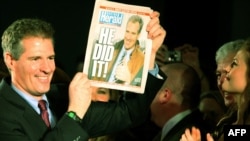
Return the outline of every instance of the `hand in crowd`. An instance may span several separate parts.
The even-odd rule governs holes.
[[[199,54],[199,48],[195,47],[190,44],[187,44],[187,43],[183,45],[176,48],[174,49],[181,52],[182,62],[193,67],[193,68],[197,70],[199,67],[200,69]]]
[[[210,89],[210,86],[209,81],[205,75],[202,69],[201,69],[199,57],[199,48],[191,45],[187,43],[183,45],[176,48],[175,49],[176,51],[180,51],[181,53],[181,58],[182,62],[188,65],[193,67],[195,69],[201,80],[202,86],[202,92],[206,91]]]
[[[195,127],[192,127],[191,132],[190,129],[186,129],[184,134],[182,136],[180,140],[181,141],[201,141],[201,134],[199,129]],[[211,135],[212,134],[207,133],[207,141],[214,141],[214,140]]]
[[[186,64],[192,66],[197,72],[200,68],[199,54],[199,50],[198,48],[193,46],[190,44],[184,44],[184,45],[177,47],[173,50],[180,51],[181,53],[181,61]],[[168,60],[167,56],[166,58],[168,51],[169,51],[167,46],[164,43],[157,52],[156,61],[157,59],[157,64],[161,66],[165,64]]]
[[[81,118],[83,117],[88,109],[89,106],[91,102],[91,97],[92,93],[91,91],[90,82],[87,77],[88,76],[82,73],[83,72],[78,72],[74,77],[71,82],[69,86],[69,104],[68,111],[75,111],[77,115]]]

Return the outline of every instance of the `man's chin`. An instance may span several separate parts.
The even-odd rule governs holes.
[[[43,88],[37,91],[41,94],[44,94],[48,92],[50,89],[50,87],[45,87],[47,88]]]

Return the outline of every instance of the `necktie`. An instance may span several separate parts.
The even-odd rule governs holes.
[[[126,51],[124,51],[122,50],[119,55],[114,65],[111,75],[109,79],[109,82],[116,82],[117,80],[115,77],[115,71],[117,66],[122,65],[123,61],[124,60],[126,55]]]
[[[40,100],[39,99],[38,106],[40,110],[40,115],[41,117],[44,121],[47,127],[50,128],[49,114],[48,113],[46,105],[46,101],[44,100]]]
[[[119,61],[118,60],[118,65],[125,62],[123,61],[126,59],[126,55],[127,53],[128,52],[124,51],[123,50],[122,55]]]

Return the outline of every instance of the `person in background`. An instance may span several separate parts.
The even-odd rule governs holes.
[[[216,71],[217,81],[217,85],[221,95],[223,96],[224,102],[226,107],[228,107],[228,112],[225,114],[231,113],[231,105],[235,104],[236,101],[235,100],[233,96],[235,93],[223,91],[222,89],[222,85],[227,72],[226,67],[230,65],[233,60],[234,57],[239,49],[240,49],[244,42],[244,39],[238,39],[224,43],[222,46],[220,46],[216,52],[215,56],[215,60],[217,65]],[[214,136],[214,138],[219,138],[223,131],[223,129],[224,123],[219,121],[216,126],[215,130],[212,132],[212,136]],[[199,129],[195,128],[193,128],[192,131],[192,133],[199,133]],[[191,131],[187,130],[186,134],[190,134],[190,132]]]
[[[220,78],[221,86],[221,90],[230,93],[233,98],[231,99],[234,101],[229,104],[230,108],[227,114],[220,120],[220,124],[222,127],[227,124],[240,125],[250,124],[250,118],[249,107],[250,103],[249,88],[249,79],[248,79],[250,75],[249,70],[250,64],[249,66],[250,58],[250,38],[249,38],[243,42],[243,45],[242,42],[239,50],[238,50],[231,63],[228,65],[224,67],[224,75]],[[188,129],[183,135],[181,141],[198,141],[200,138],[199,129],[195,128],[191,133]],[[212,136],[212,135],[208,133],[207,138],[207,140],[212,140],[210,141],[216,140],[223,141],[224,139],[224,135],[222,131],[217,133],[218,134]]]
[[[201,81],[201,92],[207,91],[210,90],[210,84],[208,79],[207,78],[207,77],[203,71],[200,66],[199,54],[199,50],[198,48],[193,46],[190,44],[184,44],[175,48],[174,47],[174,51],[170,51],[167,46],[166,44],[163,44],[157,53],[156,63],[160,66],[162,66],[168,63],[175,62],[182,62],[194,68],[198,74]]]
[[[118,101],[120,96],[121,96],[121,94],[122,92],[118,90],[110,89],[107,88],[97,87],[92,86],[92,100],[95,101],[100,101],[104,102],[113,101]]]
[[[200,128],[205,130],[207,128],[201,112],[199,111],[198,107],[201,90],[201,86],[199,77],[196,71],[190,66],[180,62],[172,62],[161,67],[161,69],[168,77],[158,92],[151,104],[151,120],[162,129],[159,135],[155,137],[154,141],[179,141],[186,128],[191,128],[192,126],[196,126]]]
[[[147,26],[148,37],[153,41],[149,68],[150,72],[148,79],[148,87],[143,95],[138,95],[133,99],[117,103],[111,102],[91,102],[91,90],[89,81],[86,75],[80,72],[76,73],[69,86],[68,85],[57,87],[57,84],[51,91],[51,80],[56,67],[55,64],[54,39],[54,30],[48,22],[38,19],[20,19],[13,22],[4,32],[2,36],[2,44],[4,60],[11,77],[3,78],[0,84],[0,130],[0,140],[6,140],[10,141],[19,140],[43,141],[58,140],[74,140],[85,141],[92,137],[109,134],[139,124],[145,120],[145,116],[149,111],[149,106],[154,96],[156,90],[159,86],[153,84],[160,84],[166,78],[165,76],[158,78],[158,71],[154,61],[155,60],[156,52],[162,43],[166,35],[166,31],[161,27],[159,19],[159,13],[155,11],[150,14],[151,19]],[[38,105],[42,99],[45,107],[40,111]],[[39,113],[43,113],[47,116],[40,117]]]
[[[233,92],[223,91],[222,89],[222,85],[225,79],[224,79],[227,73],[227,69],[226,71],[227,66],[230,66],[233,59],[236,54],[240,49],[244,43],[246,41],[243,39],[235,39],[237,40],[230,41],[225,43],[217,50],[215,55],[215,59],[217,66],[216,70],[217,84],[218,88],[220,92],[223,97],[224,101],[225,104],[228,109],[226,113],[226,115],[231,114],[234,109],[232,105],[234,105],[236,102],[233,95],[235,95],[235,93]],[[223,120],[221,120],[217,123],[216,128],[212,133],[212,136],[216,139],[220,137],[223,131],[224,124]]]
[[[237,39],[235,40],[224,43],[222,46],[220,46],[216,52],[215,56],[215,60],[217,65],[216,71],[217,83],[218,88],[224,100],[224,103],[227,108],[227,110],[226,115],[232,113],[229,111],[233,110],[232,105],[234,105],[236,101],[235,100],[233,95],[236,93],[224,91],[222,89],[222,85],[224,81],[224,77],[226,76],[226,71],[227,73],[226,67],[230,65],[233,60],[234,57],[239,50],[242,46],[245,40],[243,39]],[[211,133],[213,133],[214,138],[218,138],[223,131],[224,122],[223,122],[220,120],[217,124],[215,130]]]
[[[207,125],[207,126],[211,127],[210,132],[214,131],[216,127],[217,124],[222,117],[226,113],[227,109],[227,107],[225,106],[223,98],[219,91],[215,90],[209,90],[211,91],[204,92],[201,94],[200,99],[199,107],[200,111],[203,113],[203,119],[206,121]]]
[[[202,69],[201,67],[201,63],[199,57],[199,48],[192,45],[188,43],[186,43],[181,46],[177,47],[173,50],[178,51],[181,53],[181,61],[186,64],[189,65],[195,69],[199,76],[201,83],[201,92],[207,91],[210,90],[210,83],[206,75]]]
[[[224,80],[224,78],[226,74],[226,67],[230,65],[233,60],[233,59],[237,52],[241,47],[243,45],[244,41],[243,39],[239,39],[231,41],[223,44],[216,52],[215,56],[215,60],[217,65],[216,72],[217,80],[217,84],[218,88],[221,93],[222,97],[223,95],[225,105],[228,107],[232,104],[234,103],[234,101],[233,97],[234,93],[230,93],[228,92],[222,91],[222,84]]]
[[[231,41],[230,41],[223,44],[216,52],[215,59],[217,66],[216,71],[217,81],[217,85],[221,96],[223,97],[225,106],[226,106],[228,111],[230,111],[230,109],[231,105],[235,103],[235,101],[233,97],[234,93],[230,92],[223,91],[222,88],[223,81],[227,71],[226,72],[226,67],[230,65],[233,59],[233,58],[237,52],[241,47],[243,45],[244,41],[243,39],[239,39]],[[212,135],[216,137],[216,136],[220,136],[220,135],[223,131],[223,127],[224,123],[219,120],[216,124],[216,127],[214,127],[215,129],[211,132],[213,133]],[[210,107],[211,109],[211,106],[207,106],[205,107]],[[210,102],[209,105],[211,105]]]

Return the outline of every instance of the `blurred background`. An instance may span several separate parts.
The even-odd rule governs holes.
[[[215,75],[215,69],[216,65],[214,60],[215,52],[222,44],[231,40],[248,37],[250,33],[250,0],[207,0],[203,1],[189,0],[121,0],[112,0],[114,1],[145,6],[150,6],[152,9],[160,12],[161,23],[167,31],[167,36],[164,42],[170,49],[181,45],[185,43],[189,43],[199,48],[201,61],[205,72],[213,79]],[[57,65],[60,67],[72,77],[76,71],[76,67],[79,56],[83,61],[85,52],[94,3],[94,0],[89,0],[61,1],[55,0],[51,1],[33,0],[19,0],[17,1],[11,0],[0,2],[0,33],[2,34],[5,28],[15,20],[19,18],[37,17],[45,20],[51,22],[56,31],[55,37],[56,41],[55,43],[56,59]],[[0,53],[2,54],[2,49]]]

